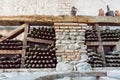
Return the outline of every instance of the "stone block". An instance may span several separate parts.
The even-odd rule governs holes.
[[[55,32],[63,32],[63,29],[55,29]]]
[[[56,39],[59,40],[63,40],[65,36],[66,35],[56,35]]]
[[[83,63],[79,63],[75,66],[77,67],[77,71],[91,71],[92,69],[90,65],[91,64],[89,64],[85,62],[81,62]]]
[[[72,50],[80,49],[82,47],[76,43],[74,44],[70,44],[68,48]]]
[[[56,44],[60,44],[61,42],[61,40],[57,40],[56,43]]]
[[[69,32],[64,32],[61,34],[65,35],[69,35]]]
[[[71,32],[68,34],[76,36],[76,35],[80,34],[77,32]]]
[[[85,37],[83,36],[76,36],[77,41],[78,40],[82,40],[80,41],[85,40]]]
[[[76,36],[70,36],[70,38],[69,36],[70,40],[76,40]]]
[[[85,32],[87,30],[82,29],[80,30],[75,30],[78,32]]]
[[[78,30],[74,29],[70,29],[70,32],[76,32]]]
[[[81,49],[82,49],[86,50],[87,48],[87,46],[83,44],[82,46],[81,44]]]
[[[61,43],[64,44],[70,44],[72,42],[69,40],[62,40]]]
[[[66,53],[73,53],[75,51],[73,50],[65,50]]]
[[[56,71],[73,71],[73,69],[74,69],[72,65],[68,63],[59,62],[56,67]]]
[[[60,26],[52,26],[56,29],[60,29]]]
[[[60,29],[69,29],[69,27],[67,26],[60,26]]]
[[[80,37],[81,36],[84,36],[85,34],[85,32],[79,32]]]
[[[82,27],[80,26],[74,26],[71,28],[76,29],[82,29]]]
[[[64,29],[64,32],[69,32],[71,30],[67,29]]]
[[[57,51],[58,50],[66,50],[68,48],[67,45],[63,44],[56,44]]]

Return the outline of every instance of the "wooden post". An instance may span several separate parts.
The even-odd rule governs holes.
[[[99,47],[98,51],[99,50],[98,52],[102,54],[103,62],[103,66],[106,67],[105,55],[104,50],[104,49],[101,37],[100,27],[99,24],[95,24],[97,32],[98,32],[98,37],[99,45],[98,49]]]
[[[25,56],[27,45],[27,35],[29,31],[29,24],[27,23],[23,24],[25,25],[24,31],[24,35],[23,46],[23,50],[21,63],[21,67],[24,68],[25,60]]]

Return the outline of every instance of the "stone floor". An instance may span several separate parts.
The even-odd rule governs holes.
[[[36,69],[31,69],[33,70],[27,69],[23,69],[19,70],[4,70],[4,73],[3,70],[0,70],[0,80],[34,80],[42,76],[48,75],[50,74],[54,74],[65,73],[63,72],[57,72],[53,69],[45,70],[47,69],[42,70],[38,69],[40,70]],[[101,70],[103,71],[107,71],[107,77],[101,77],[100,80],[120,80],[120,70],[118,69],[116,70]],[[55,79],[58,80],[95,80],[95,78],[93,77],[80,77],[72,78],[66,77],[62,79]]]

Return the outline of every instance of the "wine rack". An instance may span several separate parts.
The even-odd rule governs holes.
[[[106,66],[109,67],[120,67],[120,58],[119,54],[108,54],[105,56],[106,60],[106,64],[107,62]]]
[[[55,40],[55,32],[54,28],[50,28],[44,27],[40,28],[40,26],[37,30],[37,28],[33,28],[30,32],[29,34],[28,32],[28,37],[40,39],[51,40]]]
[[[0,50],[22,50],[22,45],[23,47],[22,41],[18,40],[17,40],[8,39],[0,43]]]
[[[57,61],[56,63],[56,61],[55,48],[52,48],[53,46],[50,47],[46,49],[44,48],[38,48],[40,47],[33,48],[31,47],[27,48],[27,50],[26,55],[25,53],[26,59],[25,64],[26,68],[55,68],[56,66]]]
[[[101,35],[102,41],[118,41],[120,37],[120,30],[116,29],[117,30],[105,30],[101,31]]]
[[[120,30],[118,29],[114,30],[103,30],[101,31],[101,35],[102,41],[118,41],[120,38]],[[86,41],[98,41],[98,39],[97,30],[86,30],[86,35],[85,33]]]
[[[19,40],[7,39],[6,40],[0,43],[0,68],[20,68],[21,63],[21,59],[22,47],[23,46],[22,41]]]
[[[55,68],[57,63],[57,61],[55,53],[55,32],[54,28],[50,27],[42,27],[42,26],[38,28],[34,28],[30,29],[30,30],[27,36],[27,43],[28,47],[26,48],[25,61],[25,67],[28,68]]]
[[[95,52],[91,52],[89,53],[88,54],[89,59],[88,63],[90,63],[92,67],[103,67],[103,61],[100,54],[94,53]]]
[[[5,55],[7,54],[0,54],[0,68],[3,68],[1,69],[6,68],[20,68],[21,62],[21,55],[19,54],[11,54],[13,55],[9,54]]]
[[[97,30],[86,30],[86,34],[85,35],[86,41],[98,41],[98,39]]]

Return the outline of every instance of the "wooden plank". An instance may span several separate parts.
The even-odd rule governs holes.
[[[27,44],[27,35],[29,31],[29,24],[27,23],[25,23],[24,28],[25,26],[24,30],[24,34],[23,47],[23,51],[21,63],[21,67],[24,68],[25,61],[25,57]]]
[[[0,39],[0,43],[1,42],[7,39],[11,39],[14,38],[23,32],[25,27],[26,27],[27,24],[24,24],[14,30],[9,33],[11,34],[8,34],[8,36]]]
[[[28,37],[27,40],[31,42],[42,43],[47,44],[51,44],[55,41],[50,40],[46,40],[42,39],[32,38]]]
[[[83,77],[84,76],[85,77],[92,76],[96,77],[101,76],[107,76],[107,73],[105,72],[63,72],[65,73],[54,74],[43,76],[42,76],[39,78],[35,80],[51,80],[58,79],[66,77],[72,77],[70,78],[79,77]]]
[[[98,52],[101,53],[103,60],[103,66],[106,67],[105,55],[103,45],[101,37],[100,26],[97,24],[95,24],[96,30],[97,30],[98,38],[99,43]]]
[[[102,42],[103,45],[116,45],[117,43],[118,42],[114,42],[108,41],[110,42]],[[99,44],[99,42],[86,42],[86,45],[90,46],[88,45],[98,46]]]
[[[22,54],[22,50],[0,50],[0,54]]]
[[[104,25],[107,23],[111,24],[112,25],[120,25],[120,17],[103,16],[80,16],[82,15],[74,16],[66,16],[68,15],[64,16],[65,15],[61,16],[49,16],[45,15],[47,16],[43,15],[22,15],[18,16],[0,16],[0,25],[5,25],[3,26],[8,25],[22,25],[20,24],[25,22],[29,23],[31,25],[53,25],[55,23],[63,23],[61,22],[68,23],[66,22],[71,23],[81,23],[94,24],[96,23]]]

